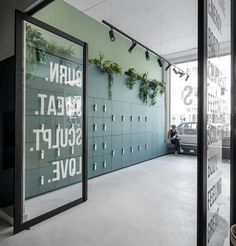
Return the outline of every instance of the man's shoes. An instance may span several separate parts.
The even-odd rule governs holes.
[[[183,153],[185,151],[181,148],[180,147],[180,152]]]
[[[175,156],[179,155],[178,154],[176,150],[175,152]]]

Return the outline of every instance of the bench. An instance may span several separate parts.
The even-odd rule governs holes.
[[[184,151],[182,154],[197,155],[197,145],[191,144],[181,144],[181,146]],[[170,143],[167,145],[168,153],[174,153],[175,149],[175,145]]]

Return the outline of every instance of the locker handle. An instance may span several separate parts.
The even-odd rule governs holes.
[[[72,146],[71,149],[71,154],[74,154],[74,146]]]
[[[125,151],[123,147],[122,150],[122,155],[124,155]]]
[[[43,185],[44,185],[44,176],[40,176],[40,184]]]
[[[96,131],[97,131],[97,124],[95,122],[93,125],[93,130]]]
[[[107,105],[103,105],[103,112],[106,112],[107,110]]]
[[[93,165],[93,170],[96,171],[97,169],[97,165],[96,161]]]
[[[97,144],[93,144],[93,150],[96,151],[97,149]]]
[[[138,116],[138,121],[141,122],[141,116]]]
[[[148,121],[148,117],[146,115],[145,119],[146,123]]]
[[[107,166],[107,162],[105,161],[103,161],[103,168],[106,168]]]
[[[93,110],[96,111],[97,111],[97,104],[94,104],[93,106]]]
[[[132,123],[133,119],[133,116],[130,116],[130,120]]]
[[[41,150],[40,154],[40,158],[43,159],[44,159],[44,150]]]
[[[57,156],[59,157],[61,153],[60,148],[58,148],[57,151]]]
[[[112,150],[112,156],[115,156],[115,150]]]
[[[115,121],[115,115],[112,115],[112,121]]]
[[[106,149],[106,142],[103,142],[103,149]]]
[[[130,147],[130,152],[133,152],[133,147]]]
[[[146,143],[145,145],[145,149],[148,149],[148,145]]]
[[[141,147],[142,146],[138,145],[138,151],[141,151]]]
[[[106,131],[107,129],[107,127],[105,123],[103,125],[103,130]]]
[[[123,114],[122,116],[122,120],[124,123],[125,119],[125,116]]]

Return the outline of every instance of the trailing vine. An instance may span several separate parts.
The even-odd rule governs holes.
[[[147,79],[148,74],[147,73],[143,73],[145,74],[139,75],[137,77],[139,81],[140,79],[139,95],[140,100],[144,103],[147,103],[148,102],[148,98],[149,84],[148,77]]]
[[[151,100],[151,104],[154,105],[156,104],[157,100],[157,95],[158,93],[162,95],[165,91],[165,83],[163,82],[158,81],[154,79],[149,82],[149,95]]]
[[[162,95],[165,91],[166,87],[165,82],[154,79],[150,80],[148,77],[148,73],[138,74],[135,70],[134,68],[129,68],[128,70],[123,73],[127,76],[127,78],[125,84],[129,89],[133,89],[134,85],[139,81],[140,82],[139,89],[139,97],[142,102],[146,104],[149,102],[148,98],[149,96],[150,100],[151,105],[155,105],[157,102],[157,96],[158,94]],[[112,98],[112,87],[114,79],[114,73],[118,73],[121,74],[121,68],[117,63],[113,63],[113,62],[109,60],[105,60],[103,55],[100,53],[98,58],[93,59],[89,59],[89,64],[93,64],[97,66],[101,71],[107,73],[108,77],[108,95],[111,100]]]
[[[127,75],[128,76],[126,82],[126,84],[129,89],[133,89],[133,87],[136,83],[137,79],[138,81],[138,76],[134,68],[129,68],[126,72],[125,70],[125,75]]]
[[[90,59],[89,60],[89,64],[93,64],[97,66],[102,72],[106,72],[108,76],[108,95],[111,100],[112,98],[112,88],[114,80],[114,73],[118,73],[121,74],[121,67],[116,63],[111,62],[113,61],[108,60],[104,60],[104,54],[103,56],[100,52],[99,57],[100,58]]]

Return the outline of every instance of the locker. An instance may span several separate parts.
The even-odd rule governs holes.
[[[138,137],[138,162],[141,162],[145,160],[145,144],[146,138],[145,134],[139,134]]]
[[[103,117],[107,118],[111,118],[112,112],[112,105],[111,100],[108,100],[104,99],[103,102]]]
[[[147,132],[145,139],[145,158],[146,160],[151,159],[152,142],[152,134],[148,133]]]
[[[139,123],[138,124],[139,109],[137,104],[131,104],[131,111],[130,120],[131,134],[136,134],[138,133],[138,129]]]
[[[88,124],[87,129],[88,133],[88,137],[93,137],[94,131],[94,127],[93,129],[94,125],[94,121],[93,117],[89,117],[88,120]]]
[[[102,126],[102,130],[103,136],[111,136],[112,132],[112,126],[111,128],[112,121],[111,123],[111,118],[103,118]]]
[[[112,161],[112,170],[116,170],[120,168],[121,168],[121,136],[113,136],[112,139],[112,149],[111,153]]]
[[[94,107],[93,98],[92,97],[88,97],[87,108],[87,113],[88,117],[93,117],[94,115]]]
[[[129,166],[130,164],[131,153],[130,150],[131,145],[130,144],[130,135],[122,135],[122,146],[121,153],[122,163],[122,167]]]
[[[102,174],[103,168],[103,160],[102,156],[99,156],[95,157],[93,159],[89,159],[89,166],[88,170],[89,168],[88,176],[89,178],[97,176]]]
[[[38,179],[39,189],[39,194],[47,192],[55,189],[57,180],[56,182],[52,182],[52,179],[55,178],[53,171],[55,168],[55,166],[51,165],[43,167],[39,167],[39,175]]]
[[[131,114],[130,107],[130,103],[122,103],[122,111],[121,122],[122,130],[122,134],[130,134],[130,112]]]
[[[112,104],[112,115],[111,119],[112,123],[112,135],[120,135],[121,133],[121,119],[122,113],[121,102],[115,101],[113,101]]]
[[[131,155],[131,164],[134,164],[138,162],[138,135],[136,134],[132,135],[131,136],[131,145],[130,149]]]
[[[113,171],[112,170],[112,165],[111,154],[106,154],[108,155],[103,155],[102,165],[103,171],[101,172],[106,173]]]
[[[94,116],[93,128],[93,136],[96,137],[103,136],[103,119],[101,118],[95,118]]]
[[[107,137],[103,137],[103,141],[102,145],[103,151],[103,155],[110,154],[111,154],[112,146],[112,137],[110,136],[105,136]]]
[[[93,111],[94,117],[103,117],[103,99],[94,98],[93,103]]]
[[[25,170],[25,194],[26,198],[32,197],[38,194],[39,184],[39,179],[38,168],[33,168],[35,169]]]
[[[93,148],[93,154],[94,156],[98,156],[103,154],[103,138],[101,137],[94,137],[93,141],[93,145],[92,150]]]

